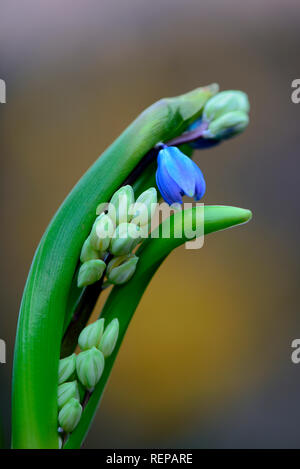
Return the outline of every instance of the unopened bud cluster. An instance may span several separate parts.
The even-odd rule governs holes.
[[[133,188],[129,184],[119,189],[113,196],[106,210],[102,212],[102,204],[97,210],[98,215],[94,223],[90,233],[83,245],[80,258],[82,264],[78,274],[78,288],[93,284],[99,280],[106,274],[108,283],[117,285],[125,283],[131,278],[135,271],[138,260],[138,257],[131,253],[134,249],[148,234],[152,216],[157,202],[157,194],[155,188],[151,188],[142,193],[135,202]],[[105,261],[108,257],[111,258],[107,266]]]
[[[105,359],[109,357],[114,351],[119,335],[119,322],[117,318],[114,319],[104,328],[104,319],[102,318],[84,328],[79,336],[78,343],[81,351],[77,356],[75,353],[59,361],[58,389],[58,422],[59,426],[64,432],[69,433],[73,431],[79,423],[82,412],[82,401],[86,391],[92,392],[102,376],[105,366]]]

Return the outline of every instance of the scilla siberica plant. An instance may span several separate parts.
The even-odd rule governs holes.
[[[161,226],[152,228],[153,207],[160,196],[170,205],[181,206],[183,194],[200,201],[206,190],[204,177],[200,169],[190,158],[194,148],[208,148],[242,132],[248,124],[249,103],[246,95],[239,91],[218,91],[218,85],[210,85],[174,98],[162,99],[144,111],[100,157],[75,186],[50,223],[38,247],[27,280],[20,310],[14,357],[12,444],[13,448],[80,448],[90,426],[128,326],[143,293],[155,272],[171,251],[188,240],[185,235],[177,236],[180,227],[188,223],[196,229],[196,207],[180,210],[173,213],[169,238],[163,238],[160,231],[164,223],[170,223],[170,219],[163,221]],[[204,235],[246,222],[251,218],[251,211],[234,207],[218,206],[204,206]],[[113,286],[97,321],[87,325],[101,291],[108,286]],[[74,353],[78,344],[80,353]]]

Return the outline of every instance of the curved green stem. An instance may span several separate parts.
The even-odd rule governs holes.
[[[143,157],[157,142],[168,140],[182,133],[190,123],[200,115],[206,101],[218,91],[215,85],[210,87],[200,88],[179,97],[160,100],[141,114],[113,144],[104,153],[87,172],[73,189],[56,214],[43,237],[37,250],[30,270],[22,300],[19,318],[15,349],[13,377],[12,444],[14,448],[58,448],[57,425],[57,379],[59,355],[69,291],[78,261],[81,248],[92,226],[97,205],[102,202],[107,202],[115,191],[132,171]]]

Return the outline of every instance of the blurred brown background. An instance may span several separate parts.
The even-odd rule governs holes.
[[[86,442],[86,447],[190,447],[194,448],[299,447],[300,391],[300,366],[291,364],[291,340],[300,337],[299,278],[299,128],[300,106],[291,102],[291,81],[299,76],[299,2],[295,0],[254,0],[250,2],[205,0],[53,0],[49,2],[8,0],[1,5],[0,32],[0,77],[7,82],[7,104],[0,105],[1,203],[1,302],[0,337],[8,343],[8,363],[0,366],[1,411],[8,431],[12,356],[18,309],[26,276],[37,244],[55,210],[84,171],[141,110],[161,97],[180,94],[201,85],[217,81],[223,89],[242,89],[249,94],[251,105],[251,124],[245,134],[214,149],[198,152],[195,157],[206,177],[207,189],[203,202],[235,205],[252,209],[255,216],[250,224],[237,229],[211,235],[199,252],[180,249],[173,253],[159,271],[141,302],[124,343],[96,420]]]

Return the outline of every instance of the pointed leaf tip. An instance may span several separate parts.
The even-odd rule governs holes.
[[[207,234],[216,231],[223,230],[230,227],[248,222],[252,217],[252,213],[250,210],[237,207],[227,206],[205,206],[204,211],[205,215],[205,234]]]

